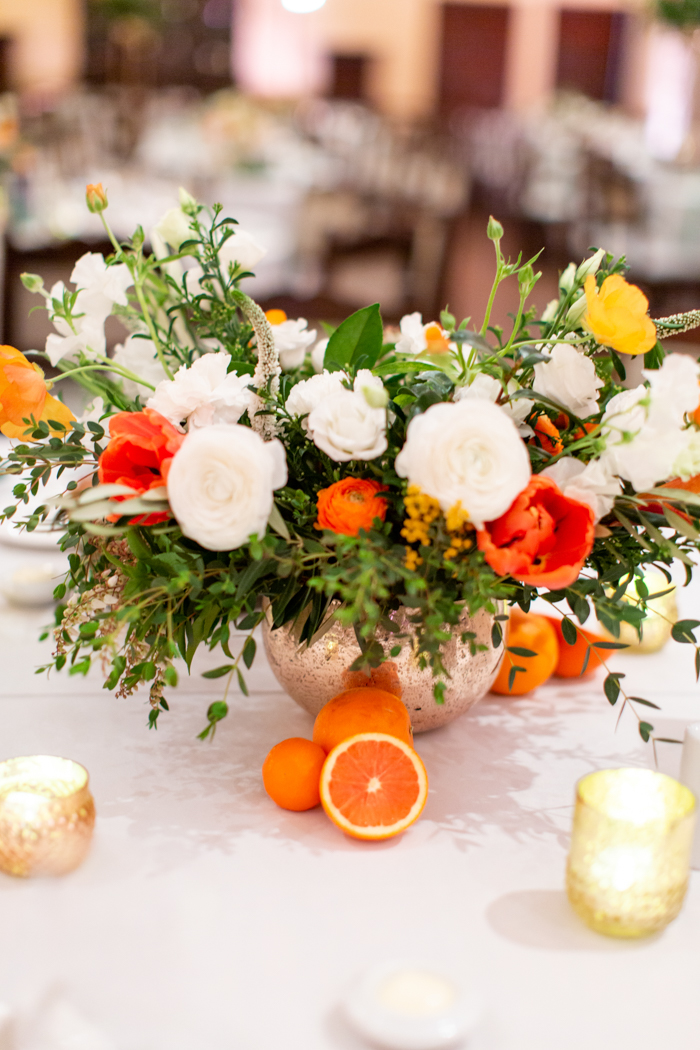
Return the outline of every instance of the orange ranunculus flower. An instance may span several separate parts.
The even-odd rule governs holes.
[[[387,487],[375,481],[370,480],[347,477],[318,492],[318,517],[315,527],[319,529],[327,529],[337,533],[356,537],[362,529],[369,531],[376,517],[384,522],[388,507],[388,501],[377,494],[387,490]]]
[[[584,287],[587,301],[587,311],[583,319],[583,326],[593,334],[597,342],[621,353],[636,355],[648,352],[657,342],[656,326],[648,316],[649,302],[639,288],[630,284],[620,275],[615,274],[606,278],[598,290],[594,275],[587,276]]]
[[[151,489],[165,486],[168,472],[172,459],[186,437],[179,432],[159,413],[152,409],[147,408],[140,412],[121,412],[111,417],[109,424],[111,440],[100,457],[98,471],[99,481],[103,483],[115,483],[131,487],[136,495]],[[168,519],[168,514],[156,513],[134,520],[142,524],[151,525]],[[126,497],[113,497],[119,500]]]
[[[526,488],[515,500],[507,512],[498,519],[488,523],[477,534],[478,548],[484,552],[487,561],[497,574],[510,576],[532,586],[556,589],[570,586],[577,578],[594,541],[594,514],[591,506],[565,497],[553,481],[541,475],[534,475]]]
[[[75,419],[74,415],[62,402],[50,395],[41,368],[31,363],[19,350],[3,344],[0,348],[0,432],[10,438],[34,439],[24,436],[29,426],[22,421],[33,416],[37,422],[52,420],[62,424],[68,429],[71,421]]]
[[[533,439],[534,443],[546,451],[556,455],[562,452],[564,447],[560,435],[560,431],[545,413],[541,413],[537,418],[534,428],[535,435]]]

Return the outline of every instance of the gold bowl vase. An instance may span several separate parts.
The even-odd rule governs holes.
[[[378,630],[377,639],[386,653],[402,641],[400,655],[387,660],[369,674],[349,670],[361,651],[352,628],[343,626],[336,621],[310,646],[299,644],[300,624],[287,625],[273,630],[269,608],[263,623],[263,639],[269,663],[278,681],[297,704],[315,716],[328,701],[345,689],[369,685],[375,685],[399,696],[409,711],[414,732],[421,732],[440,727],[468,710],[484,696],[495,679],[504,650],[492,648],[491,637],[494,616],[483,609],[471,617],[465,610],[449,642],[444,645],[443,660],[450,677],[446,684],[444,703],[438,705],[433,696],[434,679],[430,667],[420,670],[416,653],[416,639],[409,619],[411,611],[402,607],[389,614],[400,633],[409,636],[402,639],[383,629]],[[461,641],[461,633],[474,631],[476,644],[487,648],[472,655],[469,644]]]

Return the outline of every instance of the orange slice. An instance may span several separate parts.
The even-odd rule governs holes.
[[[350,836],[367,840],[382,840],[401,833],[416,820],[424,808],[428,790],[428,779],[424,765],[415,751],[401,740],[388,734],[368,732],[355,735],[340,743],[328,754],[321,773],[320,792],[323,808],[332,821]]]

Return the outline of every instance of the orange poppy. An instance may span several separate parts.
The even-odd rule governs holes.
[[[10,438],[35,439],[25,436],[28,426],[23,420],[33,417],[37,422],[50,420],[63,424],[67,430],[75,418],[73,414],[61,401],[49,394],[42,370],[36,365],[28,361],[24,354],[10,346],[2,345],[0,349],[0,432]],[[51,433],[62,433],[51,428]]]

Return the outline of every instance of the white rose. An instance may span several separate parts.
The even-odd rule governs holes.
[[[541,473],[554,481],[565,496],[592,506],[596,521],[605,516],[612,508],[615,497],[622,492],[621,481],[610,472],[611,464],[604,459],[595,459],[586,464],[573,457],[563,457],[551,466],[544,469]]]
[[[319,373],[323,372],[325,353],[329,342],[329,338],[324,338],[315,345],[311,353],[311,359],[315,372]]]
[[[310,413],[327,398],[339,393],[344,389],[343,382],[348,380],[346,373],[342,371],[331,372],[324,370],[321,374],[313,376],[296,384],[292,389],[285,404],[285,408],[290,416],[306,416]],[[304,429],[308,429],[308,420],[304,419],[302,423]]]
[[[536,364],[534,368],[535,378],[532,386],[535,391],[567,408],[579,418],[586,418],[596,411],[598,402],[598,390],[605,384],[598,378],[593,361],[565,342],[554,346],[549,362]]]
[[[343,388],[337,393],[324,399],[308,416],[308,433],[316,445],[336,462],[345,462],[356,459],[371,460],[381,455],[388,447],[386,436],[386,409],[371,407],[363,395]]]
[[[154,232],[177,253],[184,242],[195,238],[196,234],[190,228],[190,217],[184,213],[180,207],[174,207],[167,211],[153,228],[152,233]]]
[[[144,337],[132,334],[126,340],[124,344],[117,344],[113,356],[113,361],[155,387],[168,378],[158,357],[156,347],[152,340]],[[148,388],[131,380],[127,379],[116,374],[117,381],[121,383],[125,393],[133,399],[140,395],[142,401],[148,396]]]
[[[426,412],[415,417],[408,426],[406,443],[396,459],[396,472],[440,503],[442,510],[447,512],[459,502],[477,528],[501,516],[511,505],[518,494],[527,486],[531,473],[528,452],[513,423],[497,406],[484,399],[469,399],[454,403],[442,403],[431,406]]]
[[[157,387],[155,393],[147,402],[147,407],[155,409],[180,430],[182,421],[186,421],[190,430],[200,427],[209,427],[216,424],[236,424],[250,404],[252,376],[238,376],[236,371],[226,372],[231,359],[227,352],[202,355],[191,367],[182,366],[177,372],[173,380],[163,380]]]
[[[273,505],[273,492],[287,483],[287,471],[284,447],[278,440],[266,442],[250,428],[239,425],[214,425],[191,431],[174,457],[169,470],[167,487],[170,506],[183,534],[209,550],[222,551],[235,549],[243,544],[254,534],[263,536]]]
[[[271,325],[276,348],[279,354],[280,364],[283,370],[291,370],[297,368],[303,363],[307,348],[316,340],[316,330],[307,331],[308,322],[303,317],[295,320],[286,320],[278,324]]]
[[[502,386],[499,380],[485,373],[478,373],[469,386],[457,388],[453,395],[453,400],[457,402],[472,398],[481,398],[495,403],[502,390]],[[532,428],[524,422],[535,403],[527,398],[517,398],[498,406],[509,416],[517,427],[521,437],[530,437],[534,433]],[[517,381],[513,379],[508,382],[507,393],[512,396],[515,392],[521,389]]]

